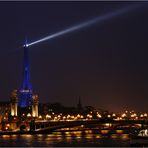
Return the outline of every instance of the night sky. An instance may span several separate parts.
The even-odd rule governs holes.
[[[97,108],[105,109],[111,111],[122,111],[126,109],[140,111],[148,111],[148,60],[147,56],[148,52],[148,2],[83,2],[73,2],[0,2],[0,49],[1,53],[0,60],[0,101],[9,101],[11,90],[20,88],[23,77],[23,49],[18,47],[23,46],[26,35],[29,43],[30,42],[37,40],[48,35],[62,30],[68,27],[105,14],[130,5],[137,4],[142,5],[131,11],[97,24],[91,26],[53,39],[30,47],[29,49],[31,73],[31,80],[33,88],[33,92],[39,95],[40,102],[44,103],[49,102],[59,102],[66,106],[76,106],[78,102],[78,98],[80,95],[83,106],[87,105],[91,105]]]

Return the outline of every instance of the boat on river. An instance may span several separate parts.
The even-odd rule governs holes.
[[[138,131],[135,131],[135,133],[130,135],[131,139],[130,140],[130,145],[133,146],[146,146],[147,148],[148,144],[148,129],[142,129]]]

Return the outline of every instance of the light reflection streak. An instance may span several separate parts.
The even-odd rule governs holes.
[[[96,138],[101,138],[101,135],[96,135]]]
[[[92,139],[93,138],[93,134],[86,134],[85,138],[86,137],[88,139]]]
[[[123,134],[121,137],[121,138],[126,140],[127,139],[129,138],[128,134]]]
[[[117,135],[118,134],[122,134],[123,132],[123,130],[116,130]]]
[[[106,134],[110,131],[108,130],[101,130],[101,131],[102,134]]]

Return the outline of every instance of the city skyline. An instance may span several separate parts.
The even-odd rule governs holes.
[[[93,17],[102,15],[123,7],[131,5],[135,3],[144,4],[140,7],[128,13],[123,14],[106,21],[83,30],[72,33],[55,39],[45,43],[42,43],[33,47],[29,47],[29,51],[31,72],[31,80],[33,87],[33,91],[39,95],[40,102],[60,102],[65,105],[72,106],[76,105],[78,101],[78,97],[81,96],[82,104],[85,105],[91,105],[99,108],[103,108],[112,111],[119,111],[129,109],[133,109],[139,111],[147,111],[148,97],[146,93],[147,88],[147,75],[148,71],[146,68],[148,61],[146,58],[147,41],[146,39],[148,31],[147,28],[148,22],[146,18],[148,11],[144,5],[148,2],[63,2],[11,2],[1,2],[0,11],[0,15],[3,21],[0,29],[1,33],[0,37],[1,41],[1,73],[0,86],[1,90],[0,97],[0,101],[9,100],[10,92],[15,88],[19,89],[23,79],[23,49],[18,47],[23,46],[24,38],[27,35],[29,41],[31,41],[48,34],[53,33],[67,27],[77,23],[82,22]]]

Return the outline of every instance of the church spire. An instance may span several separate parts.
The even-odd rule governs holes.
[[[79,98],[77,106],[78,111],[82,111],[83,110],[81,102],[81,97],[79,95]]]

